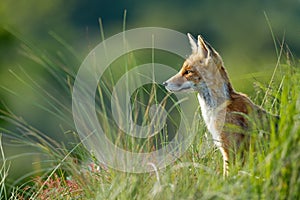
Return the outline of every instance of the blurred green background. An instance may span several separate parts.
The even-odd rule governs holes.
[[[268,23],[264,13],[268,16],[274,33],[279,42],[284,38],[295,58],[299,58],[300,50],[300,0],[255,0],[241,1],[237,0],[223,1],[212,0],[208,1],[159,0],[145,1],[141,0],[89,1],[69,0],[71,1],[49,0],[38,1],[34,0],[1,0],[0,5],[0,96],[1,101],[0,109],[4,104],[19,116],[25,119],[30,124],[54,138],[62,141],[67,140],[62,133],[70,127],[65,123],[39,108],[41,97],[28,86],[18,80],[14,74],[24,76],[23,69],[33,79],[56,96],[59,101],[66,102],[70,101],[59,87],[59,83],[51,78],[48,71],[26,56],[24,42],[32,45],[39,55],[51,55],[54,60],[64,59],[63,66],[76,71],[87,54],[92,49],[101,41],[101,37],[98,18],[102,19],[105,37],[109,37],[123,30],[124,11],[126,8],[126,29],[150,26],[170,28],[185,33],[189,32],[194,35],[202,34],[222,56],[236,90],[255,96],[253,86],[253,81],[259,81],[267,84],[278,59],[276,53]],[[11,167],[15,177],[22,175],[26,170],[30,170],[33,161],[26,158],[18,158],[13,162],[17,163]],[[25,150],[10,145],[5,150],[8,156],[14,155]],[[14,130],[14,126],[2,120],[0,126]],[[70,46],[60,44],[57,38],[61,38]],[[69,46],[76,56],[69,56]],[[25,160],[30,164],[24,165]],[[22,164],[22,171],[18,168]],[[178,69],[181,66],[173,66]]]

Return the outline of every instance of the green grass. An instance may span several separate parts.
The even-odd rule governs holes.
[[[263,107],[273,113],[280,114],[281,118],[276,132],[274,125],[271,131],[269,140],[256,137],[257,133],[253,133],[256,147],[261,147],[251,151],[244,165],[231,165],[229,178],[222,178],[222,160],[220,152],[215,148],[197,110],[198,122],[194,128],[198,132],[192,144],[181,158],[164,169],[142,174],[120,172],[97,162],[92,153],[87,151],[79,141],[74,127],[64,132],[73,135],[73,143],[67,147],[31,126],[24,120],[8,109],[2,111],[1,118],[18,128],[18,132],[9,130],[0,130],[6,135],[12,135],[15,142],[25,144],[34,148],[43,156],[40,166],[35,170],[11,183],[7,177],[10,172],[10,163],[1,146],[2,166],[0,170],[1,182],[0,191],[3,199],[133,199],[300,199],[300,92],[300,73],[299,66],[288,59],[283,59],[280,52],[276,69],[269,86],[257,83],[257,93],[249,96],[256,96],[255,100],[257,104],[263,103]],[[153,62],[153,56],[146,56],[155,52],[151,50],[133,55],[129,54],[119,59],[105,74],[106,81],[98,85],[97,99],[101,106],[97,107],[97,112],[101,125],[105,127],[107,136],[124,148],[134,151],[150,151],[166,142],[166,133],[172,135],[171,130],[175,130],[180,110],[171,106],[177,99],[173,96],[166,97],[166,91],[158,85],[149,85],[136,91],[132,97],[132,102],[135,107],[136,122],[148,124],[150,120],[143,115],[148,112],[151,104],[165,100],[165,107],[172,110],[174,116],[169,116],[169,124],[172,128],[160,133],[157,137],[137,140],[122,135],[121,131],[115,130],[115,124],[106,117],[111,114],[108,107],[105,103],[110,97],[113,84],[122,75],[122,71],[114,72],[114,67],[121,64],[117,62],[125,62],[127,70],[141,63],[136,57],[143,58],[141,62]],[[29,57],[43,66],[59,84],[63,92],[70,98],[72,85],[76,74],[64,65],[40,53],[33,47],[26,49]],[[72,119],[68,118],[71,111],[70,106],[63,103],[33,80],[24,72],[23,76],[15,75],[18,79],[43,97],[45,103],[38,106],[72,127]],[[172,65],[181,61],[177,58],[169,59],[160,61]],[[163,57],[165,52],[156,52]]]

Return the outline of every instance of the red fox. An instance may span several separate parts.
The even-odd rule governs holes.
[[[187,34],[192,48],[192,53],[185,61],[180,71],[168,80],[163,83],[167,90],[171,92],[177,92],[196,91],[198,94],[198,99],[201,109],[202,116],[209,132],[211,133],[215,144],[221,152],[223,157],[223,177],[228,176],[229,166],[229,159],[232,160],[237,151],[241,152],[245,151],[250,141],[250,134],[247,134],[254,124],[269,125],[269,114],[263,109],[253,103],[246,95],[236,92],[232,87],[221,57],[217,51],[199,35],[197,41],[191,34]]]

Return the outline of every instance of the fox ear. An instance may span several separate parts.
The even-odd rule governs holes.
[[[211,49],[210,47],[201,36],[202,35],[198,35],[198,53],[202,55],[205,59],[206,58],[211,55]]]
[[[214,61],[218,66],[222,66],[223,64],[222,58],[221,57],[217,51],[207,42],[199,35],[198,36],[198,53],[202,55],[205,58],[212,58]]]
[[[197,40],[189,33],[187,33],[188,38],[192,49],[192,53],[197,53],[198,51]]]

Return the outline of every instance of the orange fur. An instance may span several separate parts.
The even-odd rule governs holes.
[[[215,143],[221,151],[223,158],[223,175],[228,176],[229,158],[231,161],[237,151],[245,151],[249,145],[250,137],[247,133],[252,127],[249,117],[255,119],[254,122],[267,122],[262,118],[267,118],[268,115],[266,111],[254,104],[246,95],[236,92],[233,88],[230,82],[221,57],[208,43],[204,41],[202,37],[198,35],[198,40],[194,39],[189,33],[188,35],[192,49],[192,53],[183,64],[180,72],[163,83],[167,90],[172,92],[187,91],[194,91],[198,92],[198,97],[203,117],[207,127],[210,132],[211,133]]]

